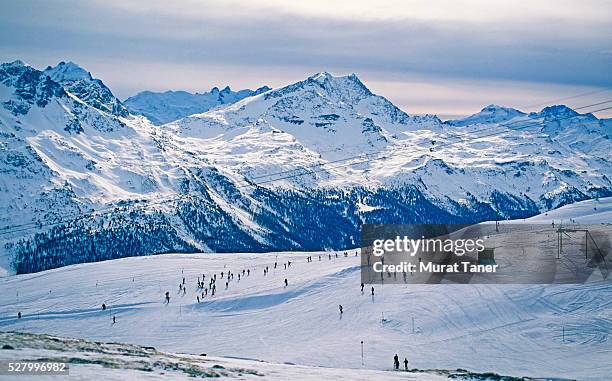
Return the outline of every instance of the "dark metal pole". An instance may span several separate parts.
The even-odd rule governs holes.
[[[364,342],[362,339],[361,344],[361,357],[362,367],[364,364]]]
[[[586,230],[585,233],[585,259],[589,260],[588,259],[588,230]]]

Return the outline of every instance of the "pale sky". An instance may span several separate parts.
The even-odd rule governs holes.
[[[219,1],[103,0],[13,1],[0,1],[0,61],[21,59],[39,68],[71,60],[81,65],[101,79],[122,99],[143,90],[168,90],[208,91],[211,87],[254,88],[264,85],[275,87],[303,79],[316,72],[325,71],[341,75],[355,72],[372,91],[388,98],[410,114],[435,113],[443,116],[472,114],[491,102],[532,111],[534,105],[579,94],[591,94],[561,102],[575,107],[612,98],[612,74],[612,4],[603,0],[461,1],[408,0],[334,1],[229,0]]]

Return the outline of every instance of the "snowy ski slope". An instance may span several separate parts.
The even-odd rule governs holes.
[[[312,264],[306,261],[305,253],[257,254],[205,254],[140,257],[66,267],[40,273],[7,277],[0,280],[0,330],[46,333],[107,342],[123,342],[154,346],[161,350],[198,354],[203,352],[217,356],[230,356],[328,367],[361,368],[360,341],[364,340],[366,369],[390,369],[394,353],[410,359],[410,365],[419,368],[466,369],[479,372],[489,371],[518,376],[560,377],[601,380],[611,373],[612,287],[609,282],[564,286],[518,285],[492,286],[458,285],[397,285],[375,286],[375,297],[359,289],[359,258],[352,253],[347,257],[314,254]],[[196,302],[196,280],[203,275],[218,274],[217,296],[206,296],[201,304]],[[252,275],[231,282],[227,291],[219,274],[229,269],[234,272],[249,268]],[[184,295],[177,291],[184,275],[188,292]],[[169,306],[162,303],[166,289],[172,294]],[[270,275],[263,276],[264,266],[270,266]],[[288,261],[294,262],[286,271],[282,265]],[[339,315],[338,304],[343,304],[344,313]],[[275,271],[272,266],[276,259],[280,265]],[[116,315],[117,323],[112,325],[111,316]],[[102,302],[110,308],[102,312]],[[284,288],[285,277],[290,285]],[[20,310],[23,319],[16,319]]]
[[[589,224],[612,223],[612,197],[598,199],[588,200],[564,206],[560,208],[526,219],[529,222],[550,222],[554,220],[555,222],[568,223],[573,222],[583,224]]]

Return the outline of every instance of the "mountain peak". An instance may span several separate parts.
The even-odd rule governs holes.
[[[272,90],[273,89],[266,85],[265,85],[256,89],[255,92],[258,94]]]
[[[489,104],[483,108],[477,113],[462,119],[448,121],[447,123],[452,125],[459,126],[481,123],[500,123],[526,114],[521,111],[513,108],[493,104]]]
[[[367,89],[367,88],[354,72],[350,75],[340,76],[335,76],[328,72],[324,71],[325,72],[320,72],[308,77],[307,81],[316,82],[324,86],[328,84],[333,85],[344,85],[349,84],[356,85],[362,88]]]
[[[11,67],[23,67],[30,66],[21,60],[13,60],[15,61],[4,63],[1,66],[6,68]]]
[[[4,108],[12,112],[15,116],[27,114],[33,105],[40,107],[45,107],[52,97],[61,97],[67,95],[61,85],[46,76],[40,71],[26,64],[23,61],[17,60],[12,62],[0,65],[0,83],[8,87],[14,88],[14,91],[10,99],[0,102]]]
[[[336,76],[324,71],[315,74],[302,81],[298,82],[273,91],[272,93],[268,93],[268,97],[276,97],[306,88],[319,90],[323,89],[328,95],[335,96],[338,100],[349,103],[353,103],[370,96],[374,95],[359,79],[355,74],[343,76]]]
[[[215,107],[225,104],[231,104],[239,101],[245,98],[260,94],[270,90],[266,85],[255,90],[246,89],[234,91],[228,85],[220,90],[218,86],[213,86],[209,92],[201,92],[192,93],[185,91],[168,91],[161,93],[147,91],[138,93],[137,95],[127,98],[124,103],[131,113],[145,116],[154,124],[160,125],[171,122],[190,115],[203,113]]]
[[[320,83],[323,83],[332,79],[334,76],[329,73],[324,71],[325,72],[320,72],[313,75],[308,78],[311,80],[316,81]]]
[[[563,116],[575,116],[580,114],[572,109],[564,105],[551,105],[553,106],[548,106],[544,108],[539,112],[539,116],[547,117],[548,116],[556,116],[554,117]]]
[[[87,71],[77,64],[71,61],[67,62],[61,61],[57,66],[53,67],[49,66],[43,71],[47,75],[53,80],[59,82],[66,81],[89,80],[93,79],[90,72]]]
[[[87,71],[72,61],[66,62],[62,61],[56,67],[48,67],[42,72],[52,80],[60,84],[69,92],[73,94],[86,103],[95,108],[112,114],[116,116],[121,116],[125,117],[129,114],[127,110],[119,100],[115,97],[111,91],[101,80],[93,78],[90,72]]]

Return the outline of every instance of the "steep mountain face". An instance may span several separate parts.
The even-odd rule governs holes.
[[[63,64],[41,72],[20,62],[0,65],[0,267],[6,271],[31,272],[74,263],[167,252],[315,250],[358,246],[360,223],[464,223],[503,218],[521,218],[582,199],[612,195],[610,152],[610,122],[557,105],[532,114],[493,110],[450,123],[442,123],[436,116],[409,116],[383,97],[373,94],[355,75],[337,77],[324,72],[282,88],[271,90],[158,127],[144,118],[121,112],[122,105],[102,82],[74,64]]]
[[[237,91],[232,91],[228,86],[221,90],[216,87],[212,88],[210,92],[198,93],[193,94],[185,91],[174,91],[158,92],[144,91],[125,100],[124,104],[132,114],[145,116],[154,124],[159,125],[171,122],[190,115],[205,112],[217,106],[234,103],[247,97],[260,94],[269,90],[269,87],[264,86],[255,90],[245,89]]]
[[[129,113],[125,106],[114,96],[109,88],[104,85],[102,81],[93,78],[91,74],[79,66],[72,62],[60,62],[56,67],[48,67],[43,73],[52,80],[60,84],[69,92],[73,94],[81,100],[94,108],[107,112],[113,115],[126,117]]]

